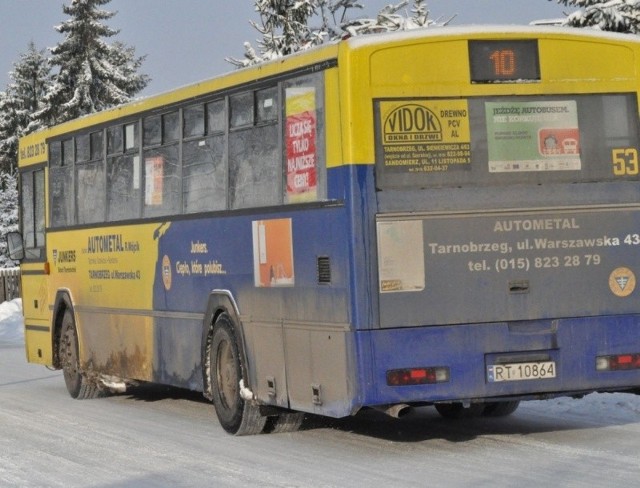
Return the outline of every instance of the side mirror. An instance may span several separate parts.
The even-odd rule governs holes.
[[[7,239],[8,250],[9,256],[12,260],[19,261],[23,260],[25,256],[22,235],[18,232],[9,232],[6,237]]]

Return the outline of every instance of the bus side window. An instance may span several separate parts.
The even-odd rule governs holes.
[[[261,114],[265,116],[272,110],[277,114],[278,109],[268,105],[276,102],[276,87],[258,92],[263,96],[255,96],[254,92],[247,92],[230,97],[230,104],[229,163],[229,195],[231,208],[247,208],[282,204],[281,180],[281,157],[277,119],[267,120],[259,120],[260,125],[253,125],[254,114]],[[264,110],[264,105],[268,106],[269,112]],[[261,102],[263,107],[259,108]]]
[[[284,88],[284,121],[283,125],[284,151],[284,197],[285,203],[297,203],[317,201],[326,199],[326,179],[324,113],[324,103],[323,74],[319,73],[300,77],[286,82]]]
[[[75,180],[76,214],[78,224],[101,222],[104,220],[106,200],[104,196],[105,180],[105,164],[102,156],[101,145],[97,141],[99,135],[101,140],[102,132],[91,134],[87,133],[76,136]],[[95,155],[97,148],[92,152],[91,143],[100,146],[100,153]],[[114,129],[121,131],[121,125]],[[109,135],[113,132],[111,127],[108,131]]]
[[[146,118],[143,137],[145,143],[161,144],[158,146],[144,148],[142,172],[144,182],[141,186],[144,191],[143,216],[147,217],[179,214],[182,210],[181,186],[179,166],[179,148],[181,128],[180,123],[180,114],[177,110],[160,115],[159,120],[156,116]],[[153,118],[153,124],[147,126],[147,121],[151,122]],[[158,129],[160,129],[160,138],[158,138]]]
[[[226,209],[227,203],[226,193],[227,187],[227,176],[226,165],[227,161],[226,138],[226,120],[225,99],[184,109],[184,138],[182,156],[182,185],[184,212],[189,213],[204,211],[222,210]]]
[[[74,144],[73,137],[62,141],[55,141],[50,143],[49,180],[50,178],[49,188],[51,203],[51,223],[53,227],[58,227],[70,225],[74,224],[74,199],[73,176],[73,163],[74,153],[73,148]]]

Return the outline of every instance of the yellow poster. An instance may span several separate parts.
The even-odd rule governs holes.
[[[381,132],[378,136],[382,149],[383,164],[386,171],[402,173],[419,172],[446,172],[452,170],[470,168],[471,158],[470,150],[471,142],[468,104],[467,100],[453,99],[441,100],[405,100],[383,101],[379,103],[379,127]]]

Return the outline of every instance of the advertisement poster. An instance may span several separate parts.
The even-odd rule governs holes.
[[[377,222],[379,265],[378,271],[379,277],[379,287],[380,293],[400,292],[413,292],[425,290],[425,268],[424,245],[423,222],[419,220]]]
[[[162,205],[163,197],[163,158],[160,156],[145,159],[145,205]]]
[[[383,166],[385,170],[397,173],[412,173],[445,172],[460,169],[470,169],[471,160],[470,147],[470,130],[468,104],[466,100],[419,100],[385,101],[379,102],[379,127],[382,133],[378,136],[382,151]]]
[[[291,219],[273,219],[267,220],[254,221],[252,230],[254,255],[254,283],[256,287],[271,287],[294,286],[294,277],[293,254],[292,223]]]
[[[488,137],[489,173],[512,172],[581,170],[580,150],[580,138],[578,122],[577,106],[575,101],[558,101],[506,102],[487,102],[485,106]]]
[[[289,202],[297,202],[312,201],[317,199],[317,156],[316,143],[317,117],[315,103],[315,87],[296,87],[286,89],[286,119],[285,136],[287,167],[287,197]]]

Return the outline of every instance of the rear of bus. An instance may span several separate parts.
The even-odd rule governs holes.
[[[516,28],[495,30],[435,29],[427,32],[350,40],[349,78],[353,97],[347,117],[353,120],[345,157],[356,163],[376,160],[364,170],[369,187],[368,205],[376,210],[367,224],[378,245],[368,253],[373,294],[369,303],[364,291],[354,291],[373,311],[372,323],[357,324],[360,350],[371,350],[371,357],[360,358],[363,405],[439,403],[467,405],[566,395],[576,396],[595,391],[632,391],[640,386],[640,290],[636,283],[640,268],[640,218],[638,80],[640,45],[632,36],[594,34],[581,30]]]

